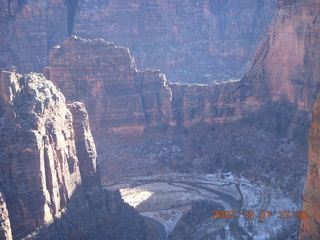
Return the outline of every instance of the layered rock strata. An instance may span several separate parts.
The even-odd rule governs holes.
[[[245,71],[259,42],[266,30],[272,18],[275,8],[276,1],[258,1],[254,0],[238,1],[205,0],[197,1],[190,0],[178,1],[159,0],[153,1],[144,0],[140,1],[98,1],[93,2],[79,1],[78,8],[75,16],[74,33],[84,38],[103,38],[121,45],[129,47],[136,58],[137,66],[142,69],[151,67],[161,69],[171,81],[211,83],[214,79],[219,82],[224,80],[241,78]]]
[[[4,210],[1,214],[1,234],[10,240],[10,226],[14,239],[26,238],[35,239],[100,239],[104,237],[109,237],[113,239],[135,239],[139,235],[141,239],[145,238],[145,232],[138,230],[144,228],[143,220],[129,207],[124,205],[119,194],[102,191],[99,174],[97,170],[97,155],[88,120],[88,115],[82,103],[77,102],[71,104],[67,107],[64,96],[52,83],[39,74],[21,75],[11,72],[2,72],[0,84],[0,134],[0,177],[2,190],[1,195],[1,204]],[[137,233],[133,234],[128,231],[121,230],[123,223],[132,224],[131,230]],[[111,215],[119,212],[123,214],[119,216]],[[114,221],[114,226],[108,225],[110,221]],[[127,217],[122,211],[128,212]]]
[[[256,110],[268,101],[277,101],[285,99],[296,105],[298,109],[310,111],[319,85],[319,70],[320,56],[314,53],[320,51],[319,36],[320,27],[318,14],[319,10],[318,0],[306,0],[302,2],[279,2],[279,6],[271,27],[256,53],[253,63],[242,80],[222,84],[200,85],[175,84],[166,81],[164,76],[154,70],[138,71],[128,49],[116,46],[102,40],[87,40],[76,37],[72,37],[62,45],[52,50],[50,57],[49,78],[59,86],[68,99],[83,101],[88,105],[95,136],[98,136],[98,128],[100,137],[109,133],[132,134],[140,135],[151,127],[188,127],[203,121],[210,124],[227,122],[241,118]],[[104,128],[109,131],[99,131]]]
[[[292,150],[283,155],[284,149],[292,149],[292,146],[298,146],[305,136],[309,114],[319,87],[319,49],[319,0],[305,0],[303,1],[278,1],[278,7],[271,26],[256,53],[252,64],[247,73],[240,81],[209,85],[192,85],[167,82],[157,70],[147,70],[144,80],[140,81],[142,72],[136,69],[134,62],[127,50],[99,40],[89,41],[73,36],[51,52],[48,76],[57,84],[70,100],[84,101],[89,106],[90,119],[92,123],[94,136],[98,136],[98,148],[101,153],[104,149],[103,145],[107,137],[113,134],[118,134],[132,138],[132,136],[144,136],[149,132],[162,134],[169,129],[191,129],[195,139],[202,124],[208,123],[205,128],[210,136],[216,128],[219,136],[229,135],[223,130],[224,126],[230,126],[230,122],[236,123],[237,128],[232,130],[245,133],[249,126],[243,122],[251,121],[250,131],[264,136],[260,138],[253,134],[250,138],[253,144],[264,146],[270,144],[276,147],[269,150],[271,156],[266,153],[261,155],[257,153],[257,159],[268,159],[266,169],[273,169],[280,158],[285,166],[292,158]],[[223,153],[219,152],[219,143],[218,148],[202,150],[209,156],[202,156],[197,160],[201,169],[200,162],[212,167],[212,155],[223,168],[229,169],[234,158],[247,159],[252,152],[246,150],[240,154],[234,153],[233,158],[221,164]],[[114,153],[115,158],[109,158],[102,154],[102,159],[108,159],[118,169],[127,166],[131,169],[127,160],[131,156]],[[295,155],[293,163],[302,162],[305,157],[304,144]],[[290,179],[298,184],[302,178],[301,171],[294,171]],[[190,169],[197,165],[194,154],[190,153]],[[235,139],[229,137],[224,143],[226,150]],[[262,171],[256,160],[250,157],[253,167]],[[148,79],[155,79],[147,88],[140,84],[148,81]],[[289,116],[293,119],[287,119],[280,112],[290,111]],[[268,124],[263,120],[269,113],[272,123]],[[190,146],[201,148],[196,142]],[[159,156],[159,167],[164,160]],[[150,116],[158,121],[149,121]],[[175,164],[181,166],[172,160],[171,166]],[[289,135],[283,137],[282,131]],[[118,159],[123,157],[123,161],[119,163]],[[149,98],[144,98],[146,91]],[[238,139],[243,138],[233,133]],[[304,169],[303,162],[299,168]],[[162,116],[160,120],[155,116]],[[277,139],[273,139],[275,134]],[[140,158],[144,158],[143,153]]]
[[[10,70],[13,64],[19,72],[28,73],[31,71],[36,72],[42,72],[43,68],[48,65],[48,54],[51,48],[62,41],[67,37],[67,6],[65,6],[63,0],[39,0],[31,1],[9,0],[2,0],[0,4],[0,70]]]
[[[319,133],[320,129],[320,95],[319,95],[316,102],[313,110],[308,142],[309,148],[309,155],[308,172],[305,185],[304,192],[304,201],[303,208],[307,213],[306,218],[302,220],[300,229],[300,233],[299,240],[311,240],[320,238],[320,216],[319,212],[320,204],[320,181],[319,177],[320,159],[320,137]]]
[[[320,62],[320,25],[320,19],[319,15],[320,9],[320,0],[304,0],[302,1],[278,1],[278,9],[269,30],[262,41],[256,53],[251,66],[243,80],[252,84],[254,90],[254,96],[261,99],[268,99],[275,101],[284,98],[295,104],[301,109],[311,112],[317,93],[319,90],[320,70],[319,66]]]
[[[208,82],[239,78],[243,75],[259,42],[268,26],[275,8],[275,0],[267,1],[248,0],[240,2],[234,0],[230,1],[210,0],[192,1],[194,0],[156,1],[105,1],[97,0],[93,1],[77,0],[64,1],[60,0],[31,1],[11,0],[2,0],[0,4],[0,70],[11,70],[11,65],[16,66],[19,72],[27,73],[31,71],[41,72],[43,68],[48,65],[48,53],[53,46],[61,43],[72,33],[87,38],[103,38],[131,48],[140,68],[156,67],[161,69],[173,80],[185,82]]]
[[[93,128],[94,136],[98,138],[102,137],[109,133],[135,135],[143,134],[144,126],[158,126],[162,124],[170,125],[172,120],[170,103],[171,99],[171,91],[165,78],[158,70],[152,70],[140,71],[135,68],[134,62],[127,48],[114,46],[113,44],[100,39],[90,40],[86,40],[73,36],[61,46],[58,46],[53,49],[50,56],[50,67],[47,69],[49,77],[61,90],[70,101],[82,99],[89,111],[90,119]]]

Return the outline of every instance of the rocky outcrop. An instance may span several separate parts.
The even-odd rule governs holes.
[[[119,195],[102,191],[96,160],[97,156],[88,120],[88,115],[82,103],[72,103],[67,107],[64,97],[51,82],[47,80],[41,74],[20,75],[13,72],[2,72],[0,84],[0,133],[0,167],[1,185],[2,189],[1,204],[5,210],[1,212],[1,234],[7,234],[6,238],[10,237],[10,224],[15,239],[19,239],[24,237],[32,239],[100,239],[108,236],[113,239],[119,239],[117,231],[121,232],[119,223],[133,224],[131,230],[138,232],[136,233],[124,231],[120,239],[135,239],[137,233],[143,240],[146,236],[145,232],[138,230],[144,228],[143,220],[129,207],[124,205]],[[115,216],[110,214],[122,212],[122,216]],[[109,221],[114,221],[115,226],[107,225]],[[8,225],[8,216],[3,215],[9,215],[10,223]],[[121,211],[127,211],[127,216]],[[9,212],[6,212],[5,204]]]
[[[72,116],[66,107],[63,95],[55,88],[51,82],[47,81],[40,76],[35,75],[22,77],[13,73],[3,72],[1,82],[1,103],[3,112],[2,116],[1,139],[2,156],[1,161],[6,167],[1,169],[5,184],[5,191],[12,227],[13,235],[20,233],[43,224],[50,224],[61,212],[67,205],[77,186],[81,184],[81,179],[74,138],[74,132],[72,126]]]
[[[60,0],[31,1],[9,0],[2,0],[0,5],[0,70],[11,70],[11,65],[16,66],[19,72],[27,73],[31,71],[41,72],[44,67],[48,65],[48,53],[54,45],[62,43],[72,33],[87,38],[103,38],[109,41],[113,41],[118,45],[128,46],[132,50],[140,69],[151,67],[161,69],[172,81],[191,82],[208,82],[239,78],[243,75],[259,42],[268,26],[275,8],[275,0],[262,2],[254,0],[249,0],[241,2],[235,0],[231,1],[210,0],[194,1],[189,0],[183,1],[147,1],[105,1],[97,0],[93,1],[77,0],[64,1]]]
[[[54,48],[50,56],[50,67],[47,69],[49,77],[61,90],[69,100],[83,101],[88,109],[91,123],[93,127],[93,131],[95,138],[99,138],[104,137],[108,134],[142,135],[145,126],[158,126],[162,124],[170,125],[172,120],[170,103],[171,99],[171,91],[165,78],[158,70],[152,70],[140,71],[136,69],[134,61],[127,48],[114,46],[113,44],[100,39],[90,40],[83,39],[73,36],[62,45]]]
[[[92,137],[89,122],[88,114],[83,103],[79,102],[74,102],[76,103],[69,104],[68,107],[73,117],[73,128],[75,132],[75,142],[79,164],[83,188],[87,191],[90,190],[97,190],[101,188],[100,182],[100,178],[99,173],[97,167],[97,155],[93,138]]]
[[[309,148],[309,155],[308,172],[305,185],[304,192],[304,204],[303,208],[306,212],[306,218],[302,220],[300,230],[300,240],[311,240],[320,238],[320,217],[319,213],[320,203],[320,181],[319,177],[320,159],[320,151],[319,153],[320,145],[320,95],[319,95],[315,104],[313,110],[308,142]]]

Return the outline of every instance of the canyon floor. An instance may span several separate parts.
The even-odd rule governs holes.
[[[291,229],[296,229],[299,222],[292,215],[290,219],[281,219],[278,212],[288,210],[292,212],[299,210],[297,206],[279,190],[273,189],[265,185],[257,185],[244,178],[233,177],[232,173],[203,175],[198,174],[178,174],[176,173],[133,178],[117,184],[109,184],[105,183],[104,187],[110,190],[120,189],[121,194],[124,200],[140,212],[140,214],[148,218],[156,221],[161,232],[160,239],[256,239],[294,239],[297,233],[288,230]],[[223,218],[213,219],[214,214],[213,211],[236,211],[235,217],[229,219]],[[270,218],[260,219],[261,211],[270,211]],[[243,216],[243,211],[254,211],[252,219]],[[189,229],[191,234],[187,234]]]

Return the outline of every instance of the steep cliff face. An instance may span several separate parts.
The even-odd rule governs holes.
[[[171,111],[170,107],[171,91],[168,87],[165,77],[156,70],[137,71],[134,62],[127,48],[114,46],[113,44],[98,39],[92,40],[86,40],[73,36],[62,45],[53,49],[50,56],[50,66],[48,69],[49,78],[58,86],[69,100],[80,100],[85,103],[89,111],[90,118],[93,128],[94,136],[98,138],[107,134],[132,134],[139,135],[143,133],[144,127],[151,125],[171,124]]]
[[[169,84],[172,91],[172,99],[171,104],[176,126],[181,127],[189,127],[201,123],[214,124],[221,123],[225,123],[239,119],[260,108],[263,103],[263,101],[251,97],[252,93],[252,88],[246,86],[244,82],[240,81],[231,82],[211,85],[195,85],[173,84]]]
[[[97,136],[98,149],[106,166],[103,177],[122,175],[114,169],[130,169],[130,174],[163,169],[164,164],[178,171],[182,168],[186,170],[216,171],[214,165],[228,171],[239,171],[231,166],[234,160],[248,159],[246,163],[242,163],[242,173],[247,172],[244,166],[249,165],[258,172],[269,169],[275,172],[273,184],[277,185],[284,170],[275,171],[272,169],[281,162],[285,167],[287,163],[299,166],[299,170],[285,173],[290,182],[296,182],[295,186],[300,186],[305,166],[303,160],[306,156],[305,145],[301,144],[305,137],[310,107],[316,91],[319,80],[319,57],[314,50],[319,50],[318,0],[280,1],[271,27],[255,55],[253,63],[245,77],[238,81],[209,85],[192,85],[167,82],[158,71],[152,70],[141,72],[135,68],[134,62],[127,50],[99,40],[89,41],[73,36],[51,52],[48,75],[61,89],[68,99],[84,101],[90,113],[94,136]],[[164,158],[155,154],[143,155],[151,149],[156,149],[159,141],[163,143],[165,149],[171,149],[172,140],[151,140],[147,137],[149,132],[164,136],[168,129],[184,129],[187,136],[179,133],[176,142],[180,152]],[[104,146],[105,139],[115,133],[132,138],[132,136],[143,136],[143,141],[150,141],[150,146],[138,145],[118,148],[121,153]],[[128,162],[128,158],[140,164],[137,169]],[[201,139],[208,139],[209,145],[200,144]],[[241,146],[245,143],[251,142],[244,152]],[[290,188],[289,183],[283,183],[283,189]],[[230,154],[229,149],[232,144],[234,153]],[[297,149],[284,153],[284,149]],[[271,146],[266,152],[263,146]],[[269,119],[272,123],[267,123],[265,119]],[[191,152],[199,152],[200,156]],[[203,128],[207,130],[202,135]],[[244,140],[243,135],[249,135]],[[141,84],[148,81],[148,85]]]
[[[133,225],[133,229],[139,229],[144,227],[142,219],[131,209],[124,205],[120,197],[116,194],[102,191],[99,175],[97,171],[95,146],[91,133],[88,120],[88,115],[82,103],[72,103],[67,107],[64,97],[52,83],[39,74],[21,75],[11,72],[2,72],[0,84],[0,106],[1,110],[0,141],[0,171],[2,192],[1,193],[1,204],[5,210],[1,214],[1,234],[10,239],[10,226],[14,237],[18,239],[33,231],[27,238],[38,239],[98,239],[106,236],[113,237],[121,226],[117,225],[112,228],[107,223],[113,219],[121,223],[126,222]],[[128,220],[122,218],[126,216],[111,216],[112,211],[116,212],[128,211]],[[125,236],[133,233],[124,231],[122,237],[126,239],[133,239],[137,236]],[[142,234],[141,239],[145,238],[144,232],[139,230],[137,234]],[[88,230],[98,230],[93,234]]]
[[[80,173],[74,138],[75,134],[72,127],[72,116],[65,104],[65,100],[62,94],[56,90],[52,83],[36,75],[22,77],[13,73],[3,72],[1,82],[2,123],[1,128],[1,151],[2,155],[1,162],[6,166],[2,169],[2,175],[5,182],[5,193],[14,235],[39,225],[52,223],[54,217],[58,216],[66,206],[77,187],[81,182]]]
[[[73,128],[75,132],[75,143],[77,151],[77,155],[79,160],[79,165],[81,176],[83,189],[87,191],[97,190],[101,188],[100,182],[100,178],[99,173],[97,167],[97,155],[94,140],[93,140],[89,124],[88,114],[85,107],[83,103],[79,102],[74,102],[76,103],[69,104],[68,107],[73,117]]]
[[[305,0],[303,1],[278,1],[279,6],[272,24],[269,30],[256,53],[251,67],[244,78],[244,81],[252,81],[255,89],[261,89],[253,94],[259,98],[264,98],[273,100],[278,100],[281,98],[286,98],[291,102],[297,104],[298,108],[311,111],[316,95],[319,90],[319,81],[320,71],[319,67],[320,61],[320,55],[316,53],[320,52],[320,19],[319,15],[320,7],[320,0]]]
[[[0,52],[0,70],[11,70],[11,65],[16,66],[19,72],[27,73],[31,71],[38,72],[42,72],[43,68],[48,64],[48,55],[49,51],[54,45],[58,44],[67,37],[67,8],[64,4],[64,0],[48,0],[44,1],[40,0],[31,1],[9,0],[4,0],[0,2],[0,43],[1,47]]]
[[[270,22],[275,8],[275,1],[261,1],[251,0],[241,1],[201,0],[165,1],[161,0],[151,1],[146,0],[138,1],[98,1],[93,2],[79,1],[77,12],[75,17],[74,34],[87,38],[103,38],[125,46],[129,47],[136,59],[137,66],[142,69],[151,67],[161,69],[171,81],[211,83],[214,79],[218,82],[229,79],[239,79],[244,74],[259,41],[262,37]]]
[[[309,135],[309,139],[308,143],[309,147],[309,155],[308,174],[306,180],[304,191],[304,204],[303,208],[307,213],[307,218],[302,220],[300,230],[300,235],[299,239],[303,240],[314,239],[320,239],[320,217],[319,213],[320,203],[320,181],[319,177],[320,159],[320,137],[319,133],[320,127],[320,96],[318,96],[312,113],[312,117]]]
[[[197,1],[190,0],[180,1],[104,1],[98,0],[94,1],[76,0],[69,1],[57,0],[36,1],[2,0],[0,4],[0,45],[0,69],[11,70],[11,65],[16,65],[19,72],[40,72],[48,63],[48,53],[53,46],[61,43],[72,33],[87,38],[103,38],[109,41],[113,41],[118,45],[129,46],[136,58],[139,68],[156,67],[165,72],[170,79],[183,82],[208,82],[239,78],[243,75],[251,59],[252,55],[269,24],[275,8],[275,0],[261,2],[256,0],[236,1],[205,0]]]
[[[241,81],[235,81],[223,84],[203,85],[174,84],[165,81],[164,76],[153,70],[141,72],[135,68],[135,63],[127,49],[114,46],[110,43],[103,44],[100,40],[89,41],[75,37],[68,40],[60,47],[53,50],[51,54],[49,71],[50,77],[62,90],[68,99],[84,101],[88,105],[93,124],[93,128],[107,126],[111,132],[127,133],[131,131],[140,134],[150,127],[159,126],[191,126],[200,122],[213,123],[221,123],[241,118],[256,110],[268,101],[277,101],[285,99],[294,104],[300,109],[310,111],[318,88],[320,70],[317,66],[320,62],[320,57],[316,52],[320,51],[319,35],[320,27],[318,14],[319,10],[319,0],[306,0],[302,2],[288,1],[279,1],[277,11],[271,27],[256,53],[252,64],[248,72]],[[121,106],[115,103],[121,101]],[[92,29],[100,27],[97,25]],[[103,131],[98,132],[104,135]]]

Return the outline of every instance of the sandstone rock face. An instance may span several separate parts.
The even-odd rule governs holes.
[[[2,123],[1,130],[1,149],[2,156],[1,161],[5,167],[2,171],[2,175],[5,182],[5,191],[12,229],[14,235],[43,224],[52,223],[54,217],[58,216],[67,205],[77,186],[81,184],[81,180],[78,159],[74,140],[75,136],[72,126],[72,116],[65,104],[64,96],[54,87],[52,83],[36,75],[21,77],[13,73],[3,72],[1,82]]]
[[[140,135],[149,128],[162,126],[187,127],[201,122],[212,123],[221,123],[238,119],[257,109],[267,102],[285,99],[294,104],[300,109],[310,111],[316,94],[318,90],[320,56],[314,53],[320,51],[319,36],[320,24],[317,15],[319,8],[318,0],[305,0],[304,2],[284,1],[279,1],[277,11],[271,27],[256,53],[253,63],[245,77],[239,81],[220,84],[206,85],[194,85],[169,83],[158,71],[150,70],[143,72],[136,69],[134,60],[130,56],[128,49],[114,46],[110,43],[104,43],[100,40],[89,41],[76,37],[71,38],[52,51],[50,57],[49,78],[58,85],[69,100],[84,101],[88,107],[95,137],[103,137],[110,133],[131,134]],[[104,127],[107,131],[101,131]]]
[[[320,96],[318,96],[317,100],[314,106],[311,123],[309,135],[309,155],[308,174],[306,180],[304,192],[304,204],[303,208],[307,213],[307,218],[302,220],[300,230],[300,235],[299,239],[303,240],[320,239],[320,217],[319,213],[320,203],[320,181],[319,177],[320,159],[320,137],[319,133],[320,129]]]
[[[113,41],[118,45],[128,46],[133,52],[140,69],[152,67],[161,69],[171,80],[185,82],[208,82],[239,78],[244,74],[259,41],[262,37],[268,26],[275,8],[275,0],[265,1],[248,0],[240,2],[236,0],[228,1],[213,0],[155,1],[107,1],[97,0],[93,1],[77,0],[64,1],[60,0],[31,1],[9,0],[2,0],[0,4],[0,70],[11,70],[11,65],[16,65],[19,72],[41,72],[44,67],[48,65],[48,53],[53,46],[61,43],[73,32],[77,35],[87,38],[103,38],[109,41]]]
[[[246,87],[244,83],[240,81],[232,82],[210,85],[191,85],[171,84],[170,87],[172,90],[172,110],[174,113],[174,118],[176,121],[176,126],[181,127],[189,127],[201,123],[215,124],[218,123],[225,123],[239,119],[245,116],[249,113],[257,110],[262,105],[263,101],[259,101],[250,96],[250,88]]]
[[[142,72],[137,70],[133,61],[127,48],[114,46],[113,44],[98,39],[90,41],[76,37],[72,37],[63,44],[53,49],[50,56],[50,66],[48,70],[49,77],[62,91],[69,100],[80,100],[84,102],[89,112],[90,120],[93,127],[94,136],[98,138],[102,137],[109,133],[117,134],[138,135],[142,134],[145,126],[158,126],[162,124],[171,124],[171,108],[170,103],[171,95],[171,91],[165,78],[158,70],[147,70]]]
[[[133,139],[133,135],[147,137],[149,132],[164,136],[167,129],[187,129],[196,140],[202,124],[207,127],[202,139],[210,138],[211,134],[225,142],[215,145],[209,144],[198,159],[191,152],[188,157],[181,154],[182,163],[172,156],[172,162],[161,157],[153,161],[160,169],[164,161],[166,167],[176,165],[178,170],[185,166],[186,161],[191,161],[189,170],[194,168],[215,170],[212,166],[212,162],[219,163],[221,167],[229,170],[234,159],[245,159],[249,156],[252,168],[263,172],[264,159],[268,159],[266,169],[274,169],[280,158],[284,165],[293,163],[301,169],[306,166],[297,164],[305,158],[305,146],[298,147],[304,139],[308,118],[319,80],[319,56],[313,51],[319,49],[318,0],[299,1],[279,1],[278,9],[271,27],[255,55],[253,63],[245,77],[240,80],[221,84],[203,85],[198,84],[192,85],[167,82],[159,72],[154,70],[145,71],[143,82],[151,82],[147,87],[141,87],[140,81],[142,73],[135,68],[134,62],[127,50],[99,40],[88,41],[73,36],[51,52],[48,75],[71,101],[83,101],[88,107],[93,133],[98,143],[98,152],[102,152],[101,159],[108,166],[115,166],[104,172],[113,174],[117,168],[119,173],[125,166],[130,175],[132,168],[138,175],[144,165],[157,170],[149,162],[145,155],[132,156],[135,149],[118,147],[126,153],[116,153],[114,149],[108,150],[112,157],[103,152],[105,139],[113,134],[119,134]],[[242,151],[242,147],[236,147],[244,141],[242,134],[247,135],[248,128],[252,133],[249,141],[259,149],[253,158],[250,150]],[[291,173],[286,172],[297,186],[302,178],[301,170]],[[234,142],[236,145],[232,159],[225,155],[218,149],[228,149]],[[136,169],[128,159],[143,159],[147,160]],[[283,149],[291,149],[296,146],[295,158],[290,162],[292,152],[283,155]],[[195,141],[187,146],[194,146],[194,153],[203,148]],[[224,137],[229,134],[224,128],[243,133],[230,135],[230,138]],[[262,146],[271,146],[269,154],[258,155],[265,150]],[[267,119],[268,114],[272,123],[266,123],[263,119]],[[285,132],[288,136],[283,136],[277,132]],[[230,122],[234,123],[237,127],[230,127]],[[150,150],[157,147],[147,145]],[[287,112],[289,108],[290,114],[281,116]],[[148,116],[158,121],[150,121]],[[215,160],[209,156],[217,156]],[[154,158],[150,152],[150,159]],[[227,158],[231,160],[220,161]],[[241,152],[240,157],[237,151]]]
[[[4,0],[0,2],[0,43],[1,47],[0,52],[0,70],[11,70],[11,65],[16,66],[19,72],[29,73],[30,71],[41,72],[48,63],[48,53],[52,46],[58,44],[67,37],[67,7],[63,4],[64,0],[48,0],[44,1],[40,0],[30,1],[8,0]]]
[[[305,0],[303,1],[278,1],[279,6],[272,24],[269,30],[257,51],[250,69],[244,78],[244,81],[253,81],[254,88],[258,90],[253,94],[259,98],[265,98],[273,100],[278,100],[281,98],[286,98],[291,102],[297,104],[299,109],[311,111],[316,95],[319,90],[320,60],[320,55],[316,53],[320,52],[320,17],[319,19],[320,4],[319,0]]]
[[[213,0],[192,0],[174,1],[162,0],[150,1],[146,0],[132,1],[117,1],[113,0],[105,1],[98,0],[93,2],[85,1],[79,1],[77,12],[75,17],[74,34],[87,38],[102,38],[130,48],[139,68],[160,68],[171,81],[211,83],[214,79],[218,82],[229,79],[239,79],[244,74],[259,41],[262,37],[268,26],[275,8],[275,1],[264,1],[248,0],[240,2],[236,0],[229,1]]]
[[[145,230],[141,231],[136,229],[145,229],[143,221],[132,209],[123,204],[119,194],[111,193],[102,191],[96,160],[97,156],[88,120],[88,115],[83,104],[78,102],[70,104],[67,108],[64,97],[51,82],[47,80],[41,74],[20,75],[13,72],[2,72],[0,84],[0,133],[0,167],[0,180],[2,189],[0,197],[0,205],[5,210],[1,211],[0,234],[10,240],[10,224],[15,239],[68,239],[101,239],[105,237],[115,239],[134,239],[139,235],[141,240],[146,238]],[[132,225],[129,232],[124,229],[120,235],[121,238],[117,238],[117,231],[121,232],[122,225],[111,226],[107,223],[113,220],[118,223]],[[110,215],[121,211],[122,215],[116,216]],[[127,211],[127,217],[122,211]]]
[[[79,162],[79,166],[81,175],[82,183],[83,188],[87,191],[90,190],[97,190],[101,188],[100,181],[100,177],[97,171],[97,155],[94,142],[91,133],[89,122],[88,114],[83,103],[79,102],[74,102],[76,103],[69,104],[68,108],[72,114],[73,118],[73,128],[75,132],[75,142],[77,150],[77,154]]]

